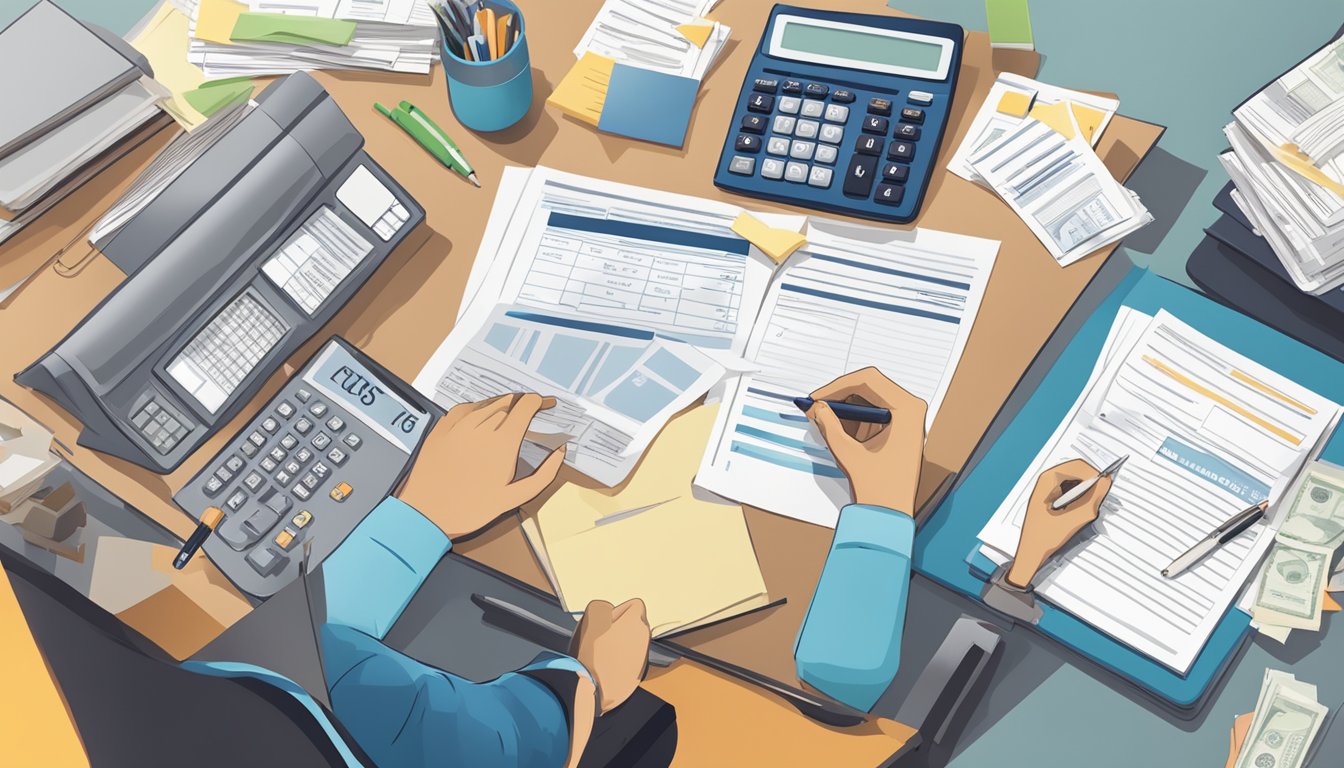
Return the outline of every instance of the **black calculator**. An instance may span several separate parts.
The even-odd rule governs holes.
[[[776,5],[747,74],[714,177],[716,186],[738,193],[808,208],[897,223],[911,222],[917,215],[934,166],[949,115],[961,59],[964,31],[959,25],[890,16],[836,12]]]
[[[373,508],[392,492],[411,467],[426,434],[444,411],[341,338],[333,336],[201,472],[174,496],[174,502],[196,519],[211,505],[226,514],[204,545],[204,551],[236,586],[255,597],[268,597],[298,576],[305,543],[311,542],[310,565],[318,564],[337,547]]]

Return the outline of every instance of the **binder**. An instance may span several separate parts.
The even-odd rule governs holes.
[[[1027,373],[995,421],[962,477],[916,537],[913,562],[916,572],[978,601],[994,565],[979,553],[978,533],[1067,413],[1084,386],[1120,307],[1127,306],[1151,314],[1164,308],[1204,334],[1334,400],[1344,402],[1344,365],[1234,310],[1148,271],[1133,267],[1110,288],[1101,272]],[[1043,615],[1038,625],[1029,627],[1073,651],[1075,656],[1107,672],[1120,683],[1132,686],[1179,719],[1196,718],[1219,681],[1243,647],[1251,632],[1249,615],[1231,606],[1186,674],[1181,675],[1041,599]],[[1333,434],[1321,457],[1335,461],[1344,460],[1344,440]],[[1075,333],[1068,327],[1083,318]]]

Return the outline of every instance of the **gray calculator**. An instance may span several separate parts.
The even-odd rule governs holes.
[[[203,547],[210,558],[240,589],[259,598],[269,597],[298,575],[304,543],[311,542],[311,563],[317,564],[330,554],[368,513],[393,491],[409,470],[428,430],[444,411],[342,339],[333,336],[245,428],[173,498],[180,507],[198,520],[208,507],[219,507],[225,515]]]

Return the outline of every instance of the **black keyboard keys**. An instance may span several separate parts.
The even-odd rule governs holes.
[[[884,116],[890,116],[892,113],[892,100],[884,98],[872,98],[869,102],[867,110],[869,114]]]
[[[862,129],[863,132],[884,135],[887,131],[889,124],[889,120],[884,117],[869,115],[865,117]]]
[[[898,141],[894,141],[889,148],[887,154],[887,159],[907,163],[913,160],[915,145],[908,142]]]
[[[748,114],[743,116],[741,126],[741,130],[746,133],[763,134],[768,123],[767,118],[756,114]]]
[[[761,139],[757,136],[743,133],[738,135],[735,141],[735,149],[738,152],[751,153],[759,153],[761,146]]]
[[[831,93],[831,98],[833,102],[843,104],[853,103],[856,99],[856,98],[853,92],[847,89],[838,89]]]
[[[874,199],[877,203],[885,205],[896,206],[900,205],[902,201],[904,192],[904,186],[900,185],[883,183],[878,186]]]
[[[753,85],[753,90],[759,92],[772,94],[776,92],[778,87],[779,80],[770,78],[755,78]]]
[[[919,126],[907,123],[899,123],[896,128],[894,134],[894,138],[906,141],[916,141],[920,138],[921,130]]]
[[[855,152],[859,155],[868,155],[875,156],[880,154],[884,142],[883,137],[867,135],[862,135],[857,138],[855,146]]]
[[[903,108],[901,111],[901,121],[906,122],[920,124],[924,123],[925,114],[924,110],[913,108]]]
[[[909,166],[901,163],[893,163],[889,162],[884,165],[882,171],[882,177],[884,181],[903,183],[908,179],[909,173]]]
[[[802,93],[802,86],[801,81],[785,79],[782,84],[782,92],[786,94],[797,95]]]
[[[813,83],[809,83],[804,88],[804,92],[807,96],[820,99],[825,99],[829,93],[829,86],[823,84]]]
[[[773,95],[761,93],[753,93],[748,102],[748,110],[751,112],[768,114],[774,109],[775,98]]]
[[[843,184],[843,192],[846,196],[866,198],[872,189],[878,160],[876,156],[865,154],[856,153],[852,158],[846,172]]]

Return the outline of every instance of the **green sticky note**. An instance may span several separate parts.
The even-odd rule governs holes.
[[[253,80],[244,77],[208,82],[197,88],[183,93],[182,98],[202,115],[209,117],[226,107],[244,100],[250,96],[253,90]]]
[[[991,44],[996,47],[1030,50],[1034,50],[1034,43],[1027,0],[986,0],[986,12]]]
[[[271,13],[244,12],[240,14],[230,34],[230,40],[237,41],[284,43],[294,45],[308,45],[316,43],[344,46],[349,44],[356,30],[355,21]]]

